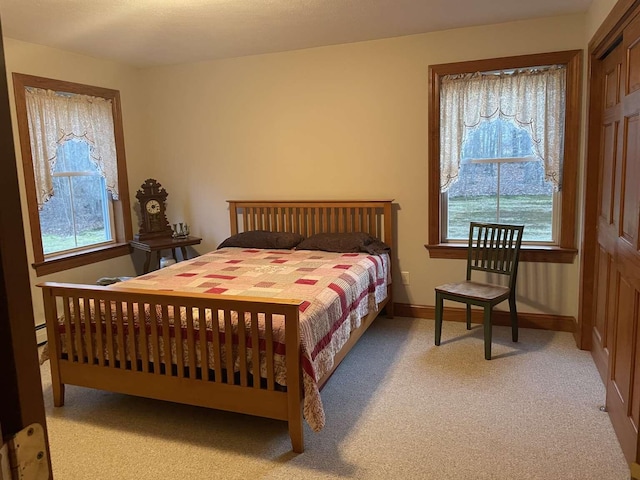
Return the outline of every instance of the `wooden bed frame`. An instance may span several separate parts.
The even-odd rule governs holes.
[[[302,400],[302,378],[301,355],[286,355],[287,381],[286,391],[276,386],[273,361],[272,315],[285,316],[285,352],[300,352],[299,300],[290,300],[142,290],[47,282],[42,284],[49,348],[54,406],[64,405],[64,384],[70,384],[151,398],[248,414],[287,421],[294,453],[304,451]],[[231,234],[253,230],[264,230],[301,233],[306,236],[322,232],[366,232],[376,236],[392,247],[392,201],[229,201]],[[231,312],[236,312],[242,326],[246,315],[264,314],[266,327],[267,380],[253,382],[245,358],[247,343],[257,344],[258,335],[257,326],[238,338],[240,371],[234,373],[231,358],[227,360],[229,375],[221,360],[221,344],[216,331],[218,322],[213,322],[213,358],[216,370],[203,372],[196,362],[195,351],[207,341],[204,330],[197,342],[192,310],[197,308],[201,319],[207,310],[224,312],[225,324],[230,331]],[[167,312],[168,307],[179,308],[187,317],[186,339],[179,328],[175,329],[176,362],[172,361],[168,348],[160,352],[159,343],[170,344],[168,314],[162,314],[163,327],[160,332],[153,328],[148,333],[140,329],[140,341],[136,344],[134,335],[126,335],[126,320],[123,315],[123,304],[128,310],[148,308],[155,320],[155,310]],[[388,316],[394,316],[390,284],[386,299],[378,305],[378,311],[369,314],[336,357],[334,368],[317,382],[321,388],[384,306]],[[90,327],[95,315],[71,315],[72,311],[89,311],[90,300],[110,305],[115,301],[116,311],[107,310],[105,330]],[[72,354],[63,354],[58,320],[63,315],[66,331],[75,330],[74,339],[70,334],[64,335],[65,351]],[[129,349],[139,361],[117,361],[114,353],[116,348],[119,353]],[[208,351],[204,347],[201,365],[208,365]],[[227,353],[231,351],[231,335],[224,340]],[[82,334],[86,341],[85,351],[78,351],[77,345],[82,345]],[[188,356],[183,360],[183,340],[188,348]],[[253,349],[253,363],[258,364],[258,351]],[[149,352],[147,341],[153,348]]]

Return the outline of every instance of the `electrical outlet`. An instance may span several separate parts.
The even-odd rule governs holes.
[[[405,285],[409,285],[410,281],[409,280],[409,272],[405,271],[404,270],[401,274],[402,284]]]

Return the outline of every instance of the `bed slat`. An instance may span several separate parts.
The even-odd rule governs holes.
[[[87,354],[88,364],[94,364],[95,362],[94,351],[93,347],[94,341],[94,334],[91,327],[91,320],[89,299],[86,297],[82,297],[82,310],[84,315],[85,337],[88,339],[86,343]]]
[[[91,321],[95,323],[96,337],[96,345],[97,351],[98,365],[102,367],[105,366],[105,342],[103,333],[102,324],[100,314],[102,310],[99,300],[95,296],[89,300],[90,303],[93,302],[94,308],[94,313],[92,316],[89,310],[89,315],[91,315]]]
[[[116,324],[117,354],[119,358],[120,369],[126,369],[126,348],[124,338],[124,329],[123,310],[123,306],[121,302],[116,302]],[[114,363],[116,358],[114,357]]]
[[[212,321],[212,333],[213,355],[214,368],[215,372],[215,377],[216,381],[221,382],[222,380],[222,369],[220,341],[219,323],[218,310],[211,311]]]
[[[199,320],[198,330],[200,342],[201,366],[201,379],[208,382],[209,360],[209,350],[207,344],[206,317],[207,311],[203,308],[198,308],[198,322]],[[213,334],[214,338],[217,338],[217,322],[214,321],[213,324],[215,329]],[[215,346],[214,348],[214,360],[215,358]]]
[[[273,357],[274,350],[273,339],[273,321],[271,313],[265,313],[265,334],[266,350],[265,354],[267,370],[267,390],[275,390],[275,383]]]
[[[125,338],[129,340],[129,356],[132,370],[138,370],[137,363],[138,354],[136,346],[135,333],[135,325],[133,320],[134,302],[127,302],[127,334]],[[126,363],[126,357],[120,361]]]
[[[247,366],[247,362],[246,358],[247,354],[246,337],[247,333],[245,323],[245,316],[244,312],[237,312],[238,316],[238,353],[239,365],[240,385],[244,387],[248,386]]]
[[[176,351],[177,373],[178,378],[184,378],[184,357],[182,333],[182,325],[181,318],[182,308],[178,304],[174,304],[173,308],[174,314],[174,325],[175,339]]]
[[[233,350],[233,328],[230,316],[230,312],[225,310],[224,314],[225,336],[224,334],[225,342],[226,365],[227,383],[232,385],[234,381],[234,373]]]
[[[187,306],[186,309],[187,337],[188,360],[189,378],[194,379],[196,378],[196,350],[194,330],[193,309]]]
[[[70,303],[71,300],[69,296],[63,296],[64,313],[65,335],[66,350],[69,358],[72,359],[74,355],[72,335],[71,334],[72,330],[71,317],[72,319]]]
[[[158,331],[158,319],[157,310],[158,306],[154,303],[150,303],[149,307],[150,319],[150,326],[153,350],[153,354],[154,374],[159,375],[161,374],[160,363],[160,350],[159,346],[160,342]]]
[[[145,323],[144,321],[140,322],[139,320],[138,324],[138,328],[139,332],[138,337],[139,348],[141,360],[142,372],[147,373],[149,372],[149,365],[150,361],[149,354],[148,338],[146,332]],[[149,307],[148,304],[139,302],[137,303],[139,312],[143,312],[147,308]],[[132,330],[135,336],[135,324]]]
[[[253,380],[253,387],[259,390],[260,386],[260,368],[259,337],[259,327],[256,315],[252,312],[250,317],[251,327],[252,360]]]
[[[172,367],[171,354],[170,327],[168,308],[168,305],[163,304],[161,307],[162,325],[162,345],[163,347],[161,365],[165,365],[165,375],[171,375],[171,365]],[[161,369],[159,364],[159,370]]]
[[[106,338],[107,342],[107,353],[108,363],[109,367],[114,368],[116,367],[115,360],[115,356],[114,339],[112,321],[112,306],[110,301],[104,301],[105,315]]]
[[[84,355],[82,345],[82,333],[81,326],[82,322],[80,310],[79,299],[78,297],[73,297],[73,307],[74,317],[75,333],[74,337],[75,355],[77,357],[77,361],[81,364],[85,363]]]

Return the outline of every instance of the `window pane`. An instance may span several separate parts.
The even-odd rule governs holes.
[[[454,240],[468,239],[469,233],[469,225],[470,221],[485,222],[495,222],[497,218],[498,197],[497,192],[497,163],[468,163],[461,165],[458,181],[451,186],[448,192],[448,214],[447,239]]]
[[[524,224],[523,241],[535,241],[552,242],[553,208],[553,191],[551,185],[544,181],[544,169],[541,161],[531,161],[533,162],[501,163],[499,222],[508,223]]]
[[[485,159],[508,158],[528,157],[533,155],[532,143],[529,131],[525,128],[518,126],[513,120],[498,118],[490,120],[483,120],[475,127],[467,131],[461,154],[462,160],[473,159]]]
[[[523,240],[547,242],[552,242],[553,208],[553,193],[551,185],[544,181],[544,171],[541,161],[528,162],[470,163],[461,165],[459,180],[448,190],[448,221],[447,239],[454,240],[468,239],[469,223],[473,221],[525,224]]]
[[[96,172],[96,167],[90,159],[90,148],[88,142],[81,140],[69,140],[57,147],[57,161],[54,169],[54,173],[71,172]]]
[[[54,187],[54,195],[44,206],[39,215],[42,235],[43,251],[45,255],[107,242],[112,240],[106,191],[105,180],[97,174],[97,169],[89,159],[89,146],[86,142],[71,140],[58,147],[58,161],[55,168]]]
[[[53,181],[55,194],[45,203],[43,208],[39,213],[44,255],[75,248],[75,234],[73,226],[73,215],[72,211],[69,179],[65,177],[54,177]]]
[[[81,247],[104,242],[110,240],[110,235],[108,229],[108,224],[105,224],[105,208],[104,199],[105,183],[103,178],[99,176],[77,176],[71,178],[72,191],[74,204],[75,222],[75,227],[77,239],[77,247]]]
[[[526,128],[516,125],[514,121],[500,119],[501,124],[500,151],[501,156],[498,158],[512,158],[533,156],[534,154],[531,140],[530,131]]]

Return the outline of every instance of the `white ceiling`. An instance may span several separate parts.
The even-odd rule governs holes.
[[[469,26],[498,23],[523,19],[585,12],[592,0],[0,0],[0,14],[4,36],[33,43],[45,45],[137,66],[166,65],[290,50],[422,33]]]

